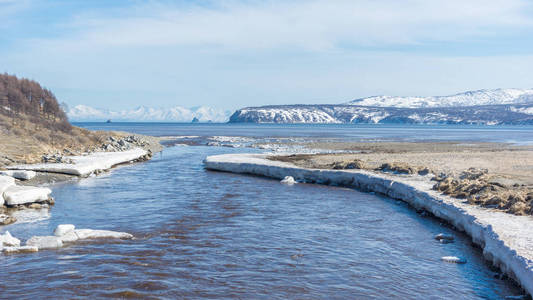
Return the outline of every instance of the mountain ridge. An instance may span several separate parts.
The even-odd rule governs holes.
[[[104,121],[108,120],[119,121],[138,121],[155,122],[159,121],[176,122],[191,122],[195,117],[201,122],[226,122],[232,112],[205,106],[199,106],[188,108],[177,106],[166,108],[157,108],[145,106],[141,106],[128,110],[117,110],[100,109],[85,105],[77,105],[67,110],[67,115],[71,121]]]
[[[505,89],[501,88],[499,89],[485,89],[470,91],[444,96],[375,96],[360,98],[349,101],[343,104],[351,105],[389,107],[419,108],[426,107],[454,107],[463,106],[486,105],[511,104],[521,104],[529,102],[533,102],[533,89],[521,89],[509,88]]]

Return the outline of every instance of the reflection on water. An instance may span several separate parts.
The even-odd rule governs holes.
[[[401,202],[348,189],[302,184],[287,186],[266,178],[205,171],[201,162],[206,155],[243,151],[216,147],[174,147],[166,150],[149,162],[116,168],[109,176],[84,179],[79,182],[58,185],[53,188],[56,204],[50,211],[50,217],[34,223],[16,224],[5,227],[15,236],[25,239],[37,234],[49,235],[58,223],[73,223],[79,227],[125,231],[134,234],[137,239],[83,242],[58,250],[42,251],[35,254],[0,256],[0,298],[150,297],[159,298],[323,298],[417,298],[496,299],[521,293],[516,287],[507,281],[496,279],[481,257],[480,250],[472,247],[469,238],[441,224],[435,219],[421,216]],[[440,232],[456,234],[456,243],[441,245],[432,237]],[[464,265],[442,263],[440,257],[448,255],[464,256],[469,262]]]

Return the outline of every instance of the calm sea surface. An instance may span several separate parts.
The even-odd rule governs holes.
[[[120,297],[166,299],[185,298],[296,299],[391,299],[498,299],[523,293],[509,281],[497,279],[481,255],[481,250],[472,246],[469,238],[433,218],[422,216],[402,202],[349,189],[306,184],[286,186],[272,179],[203,170],[202,160],[208,155],[257,151],[253,149],[196,146],[178,147],[167,148],[148,162],[119,167],[102,176],[52,186],[56,204],[43,219],[30,223],[14,224],[1,228],[24,240],[33,235],[50,235],[58,224],[71,223],[80,228],[105,229],[131,232],[137,239],[121,241],[82,242],[57,250],[42,251],[34,254],[0,256],[0,298],[27,299],[47,298],[56,299]],[[162,125],[161,135],[198,135],[200,131],[213,135],[240,135],[244,132],[274,135],[261,127],[239,127],[236,133],[225,128],[220,132],[207,126]],[[156,134],[158,125],[134,125],[130,127],[121,124],[114,128],[104,124],[101,128]],[[432,237],[441,232],[455,234],[456,242],[452,244],[440,244]],[[469,263],[460,265],[441,262],[440,257],[449,255],[465,257]],[[298,126],[297,130],[273,128],[274,132],[287,131],[305,134],[313,130]],[[459,130],[454,129],[453,136],[468,136]],[[379,127],[375,136],[383,137],[385,130]],[[526,132],[518,130],[517,135],[529,136]],[[95,130],[99,125],[86,125]],[[373,130],[365,128],[365,135]]]

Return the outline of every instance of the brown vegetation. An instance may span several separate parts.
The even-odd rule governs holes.
[[[36,129],[45,128],[63,132],[69,132],[72,128],[65,113],[61,108],[54,94],[49,90],[43,87],[38,83],[32,80],[22,78],[20,79],[15,76],[6,74],[0,74],[0,113],[10,118],[12,126],[16,128],[30,124]]]

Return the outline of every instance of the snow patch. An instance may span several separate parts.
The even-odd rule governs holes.
[[[72,156],[66,157],[74,162],[72,164],[62,163],[47,163],[39,164],[21,165],[9,166],[8,169],[15,170],[29,170],[46,172],[61,173],[79,176],[87,176],[96,171],[97,170],[106,170],[111,168],[116,165],[138,159],[147,154],[147,152],[140,148],[135,148],[130,150],[118,152],[97,152],[82,156]]]

